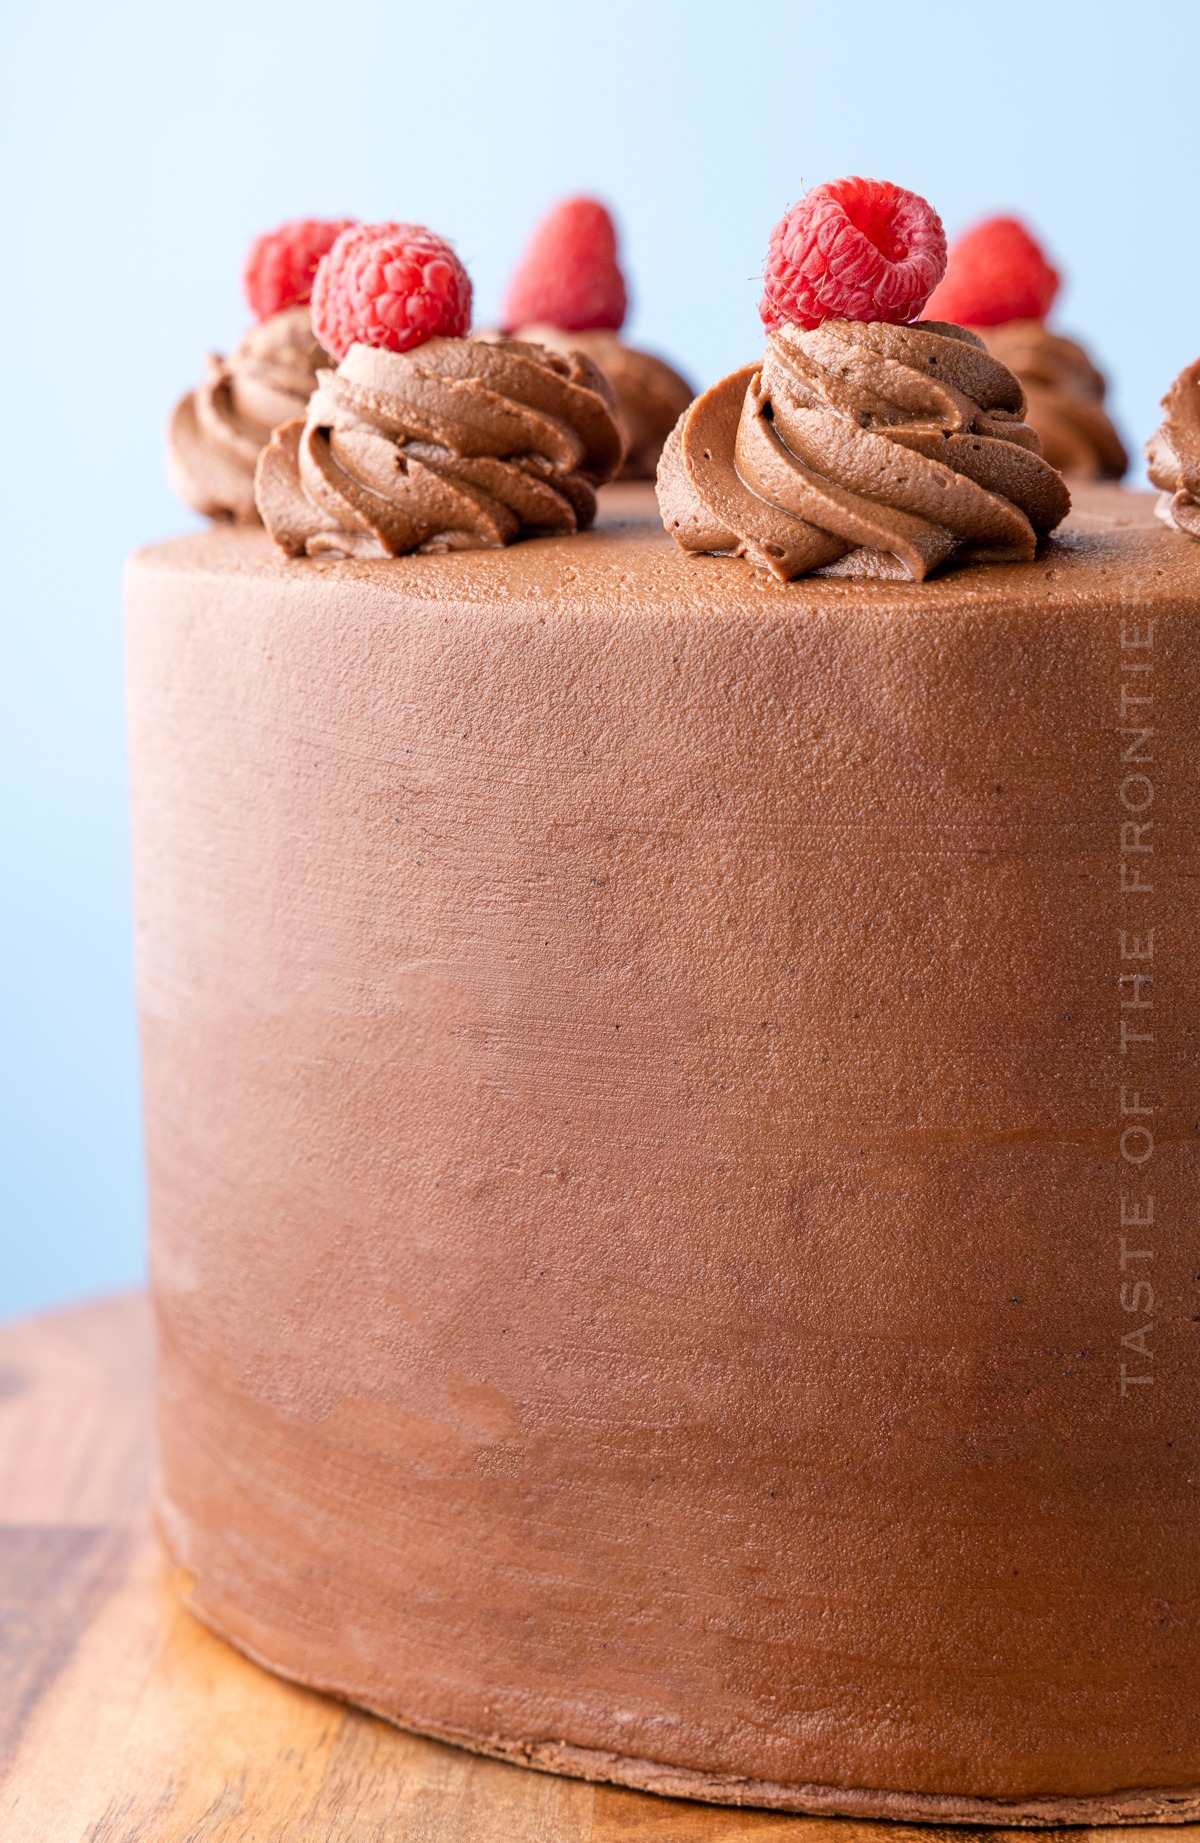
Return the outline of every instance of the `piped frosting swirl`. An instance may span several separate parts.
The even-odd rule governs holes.
[[[515,337],[543,345],[564,355],[575,349],[584,352],[605,375],[614,391],[627,454],[619,477],[628,480],[653,480],[667,435],[694,395],[691,385],[660,357],[625,344],[614,330],[596,329],[574,332],[541,323],[520,329]]]
[[[1161,490],[1155,512],[1164,523],[1193,539],[1200,539],[1200,359],[1180,372],[1161,403],[1165,413],[1161,426],[1145,446],[1150,481]]]
[[[1044,458],[1057,470],[1087,479],[1120,479],[1128,469],[1128,455],[1104,407],[1106,381],[1081,344],[1049,331],[1039,320],[1020,320],[978,330],[987,350],[1018,377],[1027,396],[1026,418],[1042,440]]]
[[[257,523],[253,481],[258,458],[276,426],[304,414],[320,368],[331,362],[313,334],[308,305],[283,310],[252,328],[229,358],[210,353],[208,380],[183,397],[175,407],[168,426],[168,471],[175,490],[193,509],[212,517]]]
[[[1032,558],[1039,534],[1057,525],[1070,509],[1069,494],[1059,475],[1043,460],[1038,435],[1024,422],[1025,398],[1019,381],[966,330],[940,322],[910,325],[832,320],[811,331],[788,325],[771,334],[763,362],[724,379],[684,412],[667,442],[659,468],[658,494],[665,525],[684,549],[744,557],[784,581],[809,573],[920,580],[945,561],[994,562]]]
[[[407,553],[498,547],[526,535],[573,532],[590,526],[596,511],[595,489],[620,469],[624,450],[612,390],[597,367],[580,352],[562,356],[524,342],[434,338],[405,354],[353,345],[336,371],[324,371],[305,418],[279,428],[258,464],[257,503],[270,534],[287,553],[382,559]]]

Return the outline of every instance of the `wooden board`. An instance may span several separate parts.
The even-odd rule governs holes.
[[[781,1816],[685,1803],[529,1772],[404,1734],[386,1723],[273,1678],[212,1635],[185,1611],[151,1534],[145,1508],[150,1464],[150,1331],[146,1302],[135,1295],[0,1329],[0,1835],[6,1843],[371,1843],[799,1843],[964,1843],[972,1832]],[[1161,1829],[1091,1832],[1096,1839],[1165,1843]],[[1171,1838],[1200,1837],[1200,1825],[1167,1832]],[[1029,1832],[995,1831],[989,1837],[1029,1837]]]

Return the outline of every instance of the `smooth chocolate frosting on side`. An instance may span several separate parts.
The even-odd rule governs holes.
[[[658,356],[626,345],[615,332],[601,329],[575,333],[541,323],[518,330],[516,337],[564,354],[576,349],[585,353],[605,375],[614,391],[627,454],[619,476],[623,480],[654,480],[665,440],[695,394],[689,382]]]
[[[194,509],[210,517],[253,523],[260,522],[254,499],[254,476],[258,458],[275,427],[304,414],[320,368],[332,362],[313,334],[307,305],[282,311],[252,328],[229,358],[209,355],[209,379],[179,400],[168,424],[168,470],[174,490]]]
[[[1162,401],[1164,421],[1145,447],[1150,481],[1161,490],[1156,512],[1165,524],[1192,538],[1200,538],[1200,359],[1181,372]]]
[[[989,351],[1019,377],[1027,398],[1026,420],[1039,433],[1046,461],[1060,472],[1086,479],[1120,479],[1128,469],[1128,455],[1103,405],[1106,381],[1080,344],[1048,331],[1041,321],[1015,321],[992,327],[975,329]]]
[[[1023,420],[1025,396],[1014,374],[987,354],[978,338],[958,327],[831,321],[812,331],[787,326],[771,336],[761,365],[733,374],[695,401],[672,431],[659,466],[659,498],[665,526],[684,550],[744,557],[783,581],[811,573],[919,581],[951,557],[960,562],[1029,560],[1039,535],[1055,527],[1069,511],[1069,495],[1059,475],[1042,460],[1039,439]]]
[[[264,522],[280,547],[292,555],[385,558],[408,553],[503,547],[524,535],[585,530],[595,518],[597,487],[618,473],[624,452],[613,393],[602,373],[580,352],[562,356],[517,340],[481,341],[439,337],[401,355],[355,344],[335,372],[323,372],[305,419],[279,429],[259,463],[255,496]]]
[[[142,553],[127,581],[135,846],[155,1292],[160,1332],[161,1522],[200,1616],[271,1666],[419,1729],[521,1762],[730,1804],[1007,1825],[1200,1818],[1200,1289],[1197,1272],[1200,799],[1194,716],[1200,697],[1200,550],[1159,526],[1095,520],[1006,569],[968,566],[922,583],[813,579],[786,586],[736,561],[694,562],[659,529],[597,531],[466,554],[294,565],[262,533],[220,528]]]

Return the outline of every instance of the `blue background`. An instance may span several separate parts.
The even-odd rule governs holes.
[[[143,1200],[131,970],[119,603],[123,554],[194,522],[171,498],[162,473],[161,428],[171,400],[200,376],[202,351],[235,343],[247,319],[238,284],[243,252],[255,232],[297,215],[418,219],[452,238],[475,278],[478,318],[494,316],[508,271],[535,218],[564,193],[596,191],[617,209],[634,302],[629,332],[706,384],[758,351],[757,282],[769,229],[805,185],[858,171],[925,193],[953,232],[995,209],[1026,214],[1068,277],[1055,322],[1083,336],[1113,380],[1115,416],[1135,446],[1154,429],[1159,396],[1200,347],[1200,246],[1190,190],[1200,26],[1195,0],[1142,7],[1026,1],[979,9],[922,3],[708,5],[699,0],[616,0],[615,5],[338,3],[44,3],[3,27],[0,345],[5,364],[3,623],[0,720],[3,893],[0,905],[0,1316],[133,1281],[142,1273]]]

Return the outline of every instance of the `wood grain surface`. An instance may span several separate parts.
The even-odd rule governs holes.
[[[685,1803],[529,1772],[405,1734],[376,1719],[270,1676],[207,1631],[185,1611],[151,1533],[145,1507],[150,1465],[150,1333],[147,1303],[134,1295],[0,1329],[0,1837],[7,1843],[425,1843],[794,1843],[929,1843],[965,1843],[973,1832],[781,1816]],[[1116,1843],[1165,1843],[1161,1829],[1089,1833]],[[1200,1826],[1184,1826],[1167,1833],[1184,1843]],[[1029,1837],[1029,1832],[995,1831],[989,1837]]]

